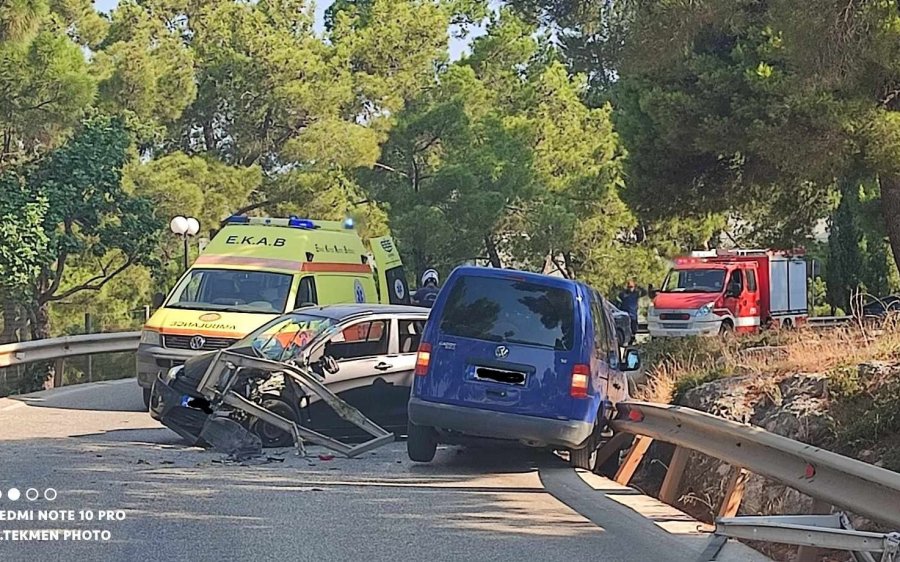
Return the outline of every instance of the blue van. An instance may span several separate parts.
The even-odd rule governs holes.
[[[506,269],[460,267],[453,271],[434,304],[420,344],[409,405],[408,452],[411,461],[431,462],[438,443],[464,443],[472,439],[512,441],[535,447],[568,448],[573,465],[590,469],[590,459],[611,416],[614,404],[629,397],[625,371],[638,369],[639,359],[635,350],[628,350],[622,358],[610,309],[597,291],[577,281]]]

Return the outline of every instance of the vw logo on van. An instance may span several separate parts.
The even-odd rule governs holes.
[[[509,353],[509,349],[505,346],[500,345],[502,346],[498,346],[495,350],[495,356],[498,358],[504,358],[508,357]]]
[[[206,342],[205,337],[197,335],[191,338],[189,345],[192,350],[198,350],[202,349]]]

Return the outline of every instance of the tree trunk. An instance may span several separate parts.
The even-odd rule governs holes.
[[[881,208],[896,267],[900,268],[900,176],[884,176],[880,178],[881,190]]]
[[[21,307],[16,303],[10,300],[5,300],[2,305],[3,325],[2,333],[0,333],[0,344],[7,343],[13,343],[21,341],[26,323],[22,313]]]
[[[490,235],[486,235],[484,238],[485,247],[488,254],[491,266],[495,268],[503,268],[501,260],[495,244]]]
[[[54,388],[57,384],[61,384],[62,371],[61,366],[63,362],[52,362],[48,361],[34,363],[28,368],[36,386],[30,390],[41,388]],[[45,302],[33,306],[29,312],[31,329],[31,335],[33,340],[50,338],[50,329],[49,304]]]
[[[42,303],[35,306],[32,311],[31,334],[33,340],[51,338],[50,332],[51,328],[50,324],[49,307],[49,303]]]

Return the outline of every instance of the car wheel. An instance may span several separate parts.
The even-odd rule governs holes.
[[[258,418],[254,418],[249,425],[249,429],[261,439],[263,446],[267,448],[288,447],[293,445],[293,438],[291,434],[267,422]],[[296,421],[294,412],[290,405],[280,399],[274,398],[267,398],[261,404],[261,406],[280,416],[292,421]]]
[[[142,386],[142,393],[144,406],[146,411],[149,411],[150,406],[151,402],[152,389],[144,388]]]
[[[435,430],[430,427],[416,425],[409,421],[407,432],[407,449],[409,458],[413,461],[427,463],[432,461],[435,455],[437,446],[437,438]]]

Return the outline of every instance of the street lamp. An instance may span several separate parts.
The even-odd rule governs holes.
[[[185,272],[189,268],[188,257],[188,238],[194,236],[199,232],[200,226],[199,221],[193,217],[175,216],[170,222],[170,228],[173,233],[183,238],[183,263]]]

